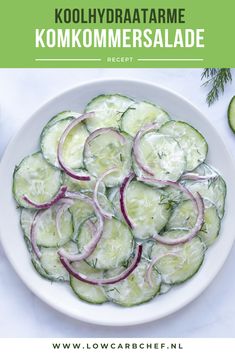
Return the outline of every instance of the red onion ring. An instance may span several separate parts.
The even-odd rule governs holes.
[[[95,249],[102,235],[103,231],[104,223],[104,219],[97,208],[96,207],[92,199],[91,199],[87,196],[78,192],[68,192],[67,191],[66,196],[70,198],[75,199],[81,200],[86,202],[93,207],[95,213],[98,220],[98,225],[97,223],[96,231],[94,235],[88,244],[84,247],[84,251],[81,253],[76,254],[72,254],[68,253],[64,248],[59,249],[58,253],[61,257],[66,259],[70,261],[80,261],[85,259],[91,255]]]
[[[124,218],[126,222],[131,229],[133,229],[135,225],[133,223],[130,219],[126,208],[126,199],[125,201],[126,195],[126,191],[128,186],[132,180],[135,176],[135,174],[134,173],[130,173],[124,180],[120,188],[120,208]]]
[[[31,226],[30,233],[30,239],[32,247],[33,250],[36,255],[40,260],[41,257],[41,252],[37,244],[37,236],[36,227],[37,223],[41,216],[43,212],[44,211],[40,210],[35,213]]]
[[[146,279],[148,283],[151,286],[149,287],[153,287],[152,279],[151,276],[153,268],[157,261],[165,257],[170,256],[176,257],[180,257],[182,256],[172,253],[168,253],[164,254],[158,257],[157,255],[155,258],[154,257],[147,269],[146,274]]]
[[[87,138],[85,142],[84,149],[85,151],[88,147],[88,146],[93,139],[101,135],[106,133],[111,132],[117,137],[122,144],[124,144],[126,142],[126,138],[122,135],[121,134],[119,131],[114,128],[110,127],[106,128],[101,128],[97,129],[90,134]]]
[[[60,166],[65,172],[68,175],[72,178],[79,180],[89,181],[91,176],[87,175],[81,175],[77,173],[73,170],[67,166],[65,164],[63,160],[63,146],[67,137],[71,130],[84,120],[88,118],[94,117],[94,112],[89,112],[91,113],[84,114],[80,116],[71,122],[64,131],[61,137],[58,145],[57,154],[58,161]]]
[[[54,197],[53,199],[48,202],[40,204],[34,202],[25,195],[22,196],[23,200],[25,201],[35,208],[40,209],[47,209],[54,205],[56,203],[61,199],[64,198],[65,194],[67,190],[67,186],[63,185],[64,186],[61,186],[58,192]]]
[[[143,170],[146,173],[151,176],[154,176],[154,174],[152,170],[147,166],[142,164],[141,160],[139,148],[140,140],[144,134],[151,131],[159,128],[159,123],[152,123],[147,125],[146,125],[139,130],[134,138],[133,145],[133,155],[136,162],[139,168]]]
[[[108,218],[106,219],[111,219],[113,216],[113,214],[104,210],[101,206],[98,199],[98,192],[99,186],[102,180],[108,175],[118,170],[118,169],[114,167],[114,168],[109,169],[109,170],[102,174],[100,178],[98,178],[95,185],[93,197],[94,203],[97,208],[103,217]]]
[[[171,186],[176,189],[181,191],[188,195],[188,196],[192,201],[196,207],[197,211],[197,219],[195,224],[193,228],[184,236],[180,238],[176,239],[172,239],[155,234],[153,237],[157,241],[162,244],[169,245],[175,245],[184,243],[192,239],[200,230],[203,224],[204,220],[204,205],[203,200],[199,193],[196,193],[195,196],[184,186],[176,182],[171,181],[167,181],[153,178],[139,177],[137,179],[143,182],[147,182],[159,184],[166,186]]]
[[[203,180],[208,180],[217,178],[217,175],[213,174],[215,175],[199,175],[195,173],[186,173],[181,176],[181,180],[196,180],[194,181]]]
[[[125,279],[135,270],[139,263],[141,259],[142,251],[142,245],[138,244],[137,247],[135,256],[132,262],[129,267],[125,269],[122,273],[117,276],[111,278],[105,279],[93,279],[89,278],[85,275],[75,270],[67,259],[62,256],[60,256],[60,260],[63,265],[70,274],[77,279],[88,284],[96,285],[100,286],[104,285],[108,285],[117,283]]]

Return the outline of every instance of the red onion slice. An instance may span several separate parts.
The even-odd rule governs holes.
[[[112,132],[119,141],[123,144],[126,142],[126,139],[119,131],[114,128],[110,127],[106,128],[101,128],[97,129],[90,134],[87,138],[85,142],[84,148],[85,150],[89,147],[88,146],[93,139],[103,134]]]
[[[41,216],[43,212],[44,211],[40,210],[35,213],[31,226],[30,233],[30,237],[32,248],[34,252],[39,259],[41,258],[41,252],[37,244],[37,234],[36,229],[37,223]]]
[[[132,229],[136,226],[134,224],[131,220],[128,214],[126,207],[126,191],[128,186],[132,180],[135,176],[135,174],[134,173],[130,173],[130,175],[125,178],[120,188],[120,208],[124,218],[129,227]]]
[[[154,123],[146,125],[139,130],[134,138],[133,145],[133,155],[136,162],[139,168],[143,170],[146,173],[151,176],[154,176],[154,174],[152,170],[147,166],[143,164],[141,160],[139,147],[141,138],[142,138],[144,134],[151,131],[160,128],[159,123]]]
[[[164,255],[154,257],[151,262],[147,269],[146,274],[146,279],[148,283],[151,286],[149,287],[153,287],[152,279],[151,276],[153,268],[157,261],[158,261],[163,258],[168,256],[177,257],[181,257],[181,256],[174,253],[165,253],[167,254],[162,254]]]
[[[64,186],[61,186],[58,192],[54,197],[53,199],[48,202],[40,204],[36,203],[27,197],[27,195],[23,195],[23,200],[27,202],[29,204],[35,208],[40,209],[47,209],[54,205],[56,203],[63,198],[64,198],[65,194],[67,190],[67,186],[63,185]]]
[[[192,180],[196,181],[201,180],[208,180],[217,178],[217,175],[216,174],[212,175],[199,175],[195,173],[186,173],[181,176],[181,180]]]
[[[93,197],[94,203],[97,208],[103,217],[108,218],[106,219],[111,219],[113,216],[113,214],[104,210],[100,204],[98,198],[98,194],[99,186],[102,180],[108,175],[118,170],[119,169],[115,168],[116,167],[110,169],[104,173],[103,173],[101,177],[97,179],[97,181],[95,185]]]
[[[58,251],[58,253],[61,257],[66,259],[69,261],[80,261],[85,259],[91,255],[95,249],[102,235],[104,226],[104,219],[97,208],[96,207],[92,199],[85,195],[78,192],[68,192],[67,191],[66,196],[70,198],[75,199],[81,200],[86,202],[93,207],[95,213],[98,221],[97,224],[95,233],[90,241],[84,248],[83,252],[81,253],[75,254],[71,254],[69,253],[64,249],[63,248]]]
[[[184,243],[192,239],[200,230],[203,224],[204,220],[204,204],[202,198],[199,193],[196,193],[195,196],[184,186],[176,182],[171,181],[167,181],[153,178],[139,177],[140,178],[136,178],[140,181],[147,182],[159,184],[166,186],[170,186],[186,194],[191,199],[195,206],[197,211],[197,219],[195,224],[193,228],[184,236],[180,238],[176,239],[172,239],[155,234],[153,237],[157,241],[162,244],[169,245],[175,245]]]
[[[135,270],[139,263],[141,259],[142,251],[142,245],[138,244],[137,247],[135,256],[132,262],[129,267],[126,268],[122,273],[117,276],[111,278],[105,279],[96,279],[90,278],[83,274],[75,270],[70,263],[68,259],[67,259],[62,256],[60,256],[60,260],[63,265],[70,274],[77,279],[88,284],[101,286],[104,285],[108,285],[117,283],[125,279]]]
[[[95,113],[91,112],[80,116],[71,122],[64,131],[60,139],[58,146],[57,152],[57,156],[59,164],[66,174],[73,178],[77,180],[82,180],[87,181],[91,180],[89,175],[81,175],[77,173],[73,170],[67,166],[65,164],[63,160],[63,147],[66,139],[71,130],[84,120],[88,118],[94,117],[94,114]]]

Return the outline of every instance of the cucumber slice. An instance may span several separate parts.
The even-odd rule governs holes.
[[[97,197],[99,203],[102,209],[106,212],[112,215],[113,216],[115,216],[115,211],[112,203],[107,197],[104,193],[100,192],[98,192]],[[93,192],[86,192],[87,196],[89,196],[91,199],[93,196]]]
[[[144,241],[142,244],[143,248],[142,253],[142,257],[148,260],[150,259],[151,255],[152,247],[155,242],[154,240],[147,240],[149,241]]]
[[[112,215],[113,216],[115,216],[115,212],[112,202],[107,198],[105,194],[99,192],[98,195],[98,200],[101,207],[104,211]]]
[[[68,242],[72,238],[73,232],[73,227],[72,216],[69,211],[65,211],[62,215],[60,222],[60,226],[62,238],[58,233],[56,227],[56,212],[57,206],[52,206],[52,207],[44,211],[38,221],[37,226],[37,245],[45,247],[56,247],[61,246]]]
[[[58,255],[58,248],[41,248],[41,256],[40,261],[43,268],[46,272],[49,275],[54,277],[58,280],[63,281],[68,281],[69,279],[69,274],[61,263],[61,262]],[[64,245],[63,248],[69,252],[74,253],[78,252],[77,251],[77,246],[74,242],[70,241]]]
[[[51,118],[46,125],[45,128],[50,126],[58,122],[59,121],[69,118],[74,118],[79,116],[80,114],[76,112],[72,111],[65,111],[61,112]]]
[[[132,105],[126,111],[122,116],[121,123],[121,129],[130,135],[135,136],[138,131],[145,125],[152,123],[157,122],[159,123],[159,127],[170,119],[167,113],[157,106],[149,102],[141,101],[142,102],[137,102]]]
[[[87,105],[84,112],[95,112],[95,118],[87,119],[86,124],[89,131],[91,132],[99,128],[108,127],[112,127],[119,128],[121,116],[125,112],[128,107],[134,103],[132,99],[122,95],[116,94],[111,95],[100,95],[91,100]]]
[[[80,200],[77,200],[69,209],[72,215],[73,223],[74,227],[73,240],[76,240],[78,236],[79,229],[83,222],[95,214],[94,213],[93,207],[84,201]]]
[[[204,223],[202,228],[198,235],[207,246],[211,246],[216,239],[219,233],[220,227],[220,219],[216,208],[209,200],[204,202],[205,207],[204,216]],[[166,229],[183,228],[190,229],[195,225],[196,221],[196,216],[195,207],[191,200],[187,200],[180,203],[174,210],[171,216],[167,225]]]
[[[110,285],[105,287],[106,293],[110,301],[111,301],[122,306],[128,307],[140,304],[147,302],[157,295],[160,289],[161,280],[159,274],[154,269],[152,272],[152,280],[153,286],[150,286],[146,279],[146,273],[148,266],[148,261],[142,260],[134,271],[124,280],[114,285]],[[112,271],[108,271],[105,275],[108,277],[115,275],[124,270],[122,269],[116,269]]]
[[[195,174],[203,176],[209,176],[214,178],[215,180],[218,175],[219,177],[219,174],[213,167],[208,164],[204,162],[205,163],[200,164],[193,172]]]
[[[186,164],[185,153],[174,138],[160,134],[154,131],[145,134],[140,141],[140,145],[139,148],[140,152],[140,156],[142,163],[150,169],[154,173],[153,177],[163,180],[168,180],[177,181],[185,170]],[[134,168],[138,176],[145,174],[138,168],[137,169],[134,163]]]
[[[134,225],[133,232],[134,236],[139,239],[146,239],[152,237],[157,231],[157,233],[161,231],[168,221],[171,212],[171,208],[169,204],[165,203],[161,203],[161,191],[156,188],[147,185],[141,182],[136,181],[132,181],[129,185],[126,191],[126,206],[127,212],[130,218]],[[113,201],[115,209],[119,218],[122,219],[122,215],[120,209],[120,195],[118,191]]]
[[[159,295],[166,294],[168,291],[169,293],[169,291],[172,287],[173,286],[162,282],[161,285]]]
[[[204,161],[207,155],[208,150],[208,146],[206,141],[204,137],[194,128],[190,125],[184,122],[180,121],[169,121],[160,128],[159,132],[163,134],[168,135],[176,139],[185,153],[186,159],[186,171],[190,171],[194,169]]]
[[[235,96],[233,96],[229,104],[228,111],[228,122],[231,129],[235,134]]]
[[[93,192],[96,182],[96,178],[91,176],[91,180],[87,181],[81,180],[77,180],[73,178],[72,178],[65,173],[63,175],[63,185],[65,185],[67,186],[69,191],[74,192],[81,192],[86,193]],[[100,181],[99,192],[104,193],[105,193],[105,186],[103,182],[101,182]],[[79,171],[79,175],[87,175],[88,173],[87,171],[83,170],[77,170],[78,173]]]
[[[70,283],[71,287],[76,295],[81,299],[89,303],[94,304],[101,304],[105,302],[107,302],[107,297],[103,288],[104,287],[98,286],[94,286],[90,284],[88,284],[78,280],[72,276],[70,276]],[[73,263],[73,266],[76,270],[90,278],[96,279],[103,278],[104,272],[100,270],[95,269],[87,264],[87,263],[83,261],[84,262]]]
[[[207,208],[206,206],[205,210],[204,219],[205,219],[204,223],[198,235],[200,238],[206,245],[208,247],[212,245],[218,236],[219,234],[221,223],[218,213],[217,208],[211,204],[211,206]]]
[[[105,220],[103,233],[101,239],[97,245],[95,250],[86,260],[89,265],[97,269],[111,269],[120,266],[125,263],[130,257],[133,250],[133,237],[129,229],[124,223],[114,218],[110,220]],[[84,222],[80,229],[80,232],[78,236],[78,246],[79,250],[83,250],[86,245],[90,240],[92,236],[92,233],[90,228],[88,222]]]
[[[35,214],[37,211],[35,210],[22,208],[21,210],[20,217],[20,224],[24,234],[24,236],[30,239],[30,233],[31,227]]]
[[[48,274],[44,269],[41,264],[41,263],[35,255],[33,255],[31,259],[31,261],[35,269],[41,277],[42,277],[53,282],[56,281],[60,281],[61,277],[58,278],[58,279],[53,276]]]
[[[222,220],[224,214],[224,210],[226,194],[226,186],[225,182],[221,176],[209,166],[205,165],[202,165],[196,169],[194,173],[199,173],[199,175],[211,175],[208,173],[213,173],[215,177],[207,180],[203,180],[197,181],[187,180],[183,182],[186,187],[194,194],[197,192],[205,199],[210,201],[216,206],[219,216]]]
[[[115,198],[118,191],[119,191],[119,187],[112,187],[114,188],[109,188],[107,193],[108,195],[108,199],[111,200],[109,201],[113,203],[114,199]]]
[[[74,128],[68,135],[64,144],[63,151],[63,159],[66,165],[71,168],[74,169],[82,167],[83,161],[83,150],[85,141],[89,134],[84,124],[81,123]],[[44,129],[41,135],[41,147],[44,158],[51,164],[56,167],[59,167],[57,156],[58,143],[64,131],[74,118],[66,118],[68,119],[61,120],[48,127],[44,128]]]
[[[32,208],[32,206],[22,199],[23,195],[27,195],[33,202],[38,203],[44,203],[50,201],[55,195],[58,191],[61,185],[61,172],[53,167],[45,160],[40,152],[38,152],[23,159],[19,166],[16,167],[14,172],[13,179],[13,192],[15,199],[20,206],[27,208]]]
[[[151,255],[152,259],[159,256],[159,260],[156,262],[155,267],[160,274],[164,283],[169,284],[178,284],[183,282],[192,277],[199,269],[203,261],[206,247],[199,237],[195,237],[190,241],[184,244],[177,245],[173,246],[169,246],[157,243],[152,247],[152,251]],[[165,232],[163,236],[176,238],[181,237],[188,231],[178,230],[170,230],[172,231]],[[168,256],[161,257],[166,254]],[[173,254],[174,256],[169,255]]]
[[[91,140],[89,144],[86,144],[84,151],[84,163],[88,172],[96,177],[100,176],[106,171],[114,167],[117,167],[118,171],[111,174],[105,177],[103,181],[107,187],[112,187],[120,184],[125,177],[129,174],[131,167],[131,156],[132,140],[127,137],[126,139],[126,143],[123,144],[113,131],[108,130],[104,133]]]
[[[44,129],[47,128],[61,120],[63,120],[65,119],[79,117],[77,116],[81,115],[81,114],[74,112],[70,110],[66,110],[64,111],[59,113],[52,117],[45,126]]]
[[[31,260],[37,272],[43,277],[49,280],[54,281],[60,281],[64,282],[69,280],[69,274],[61,263],[59,259],[58,253],[58,248],[41,248],[41,255],[42,253],[40,260],[33,254]],[[70,252],[77,252],[77,245],[73,242],[70,241],[64,245],[63,248]]]

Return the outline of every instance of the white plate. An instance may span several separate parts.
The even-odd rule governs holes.
[[[2,244],[9,259],[15,270],[24,282],[37,296],[56,309],[74,318],[88,322],[103,325],[112,325],[119,326],[140,324],[164,317],[178,310],[196,298],[208,285],[213,279],[221,268],[232,246],[234,238],[234,227],[235,171],[232,159],[221,138],[211,124],[198,109],[185,99],[166,89],[146,82],[123,80],[106,80],[92,82],[84,84],[65,92],[43,105],[25,124],[10,143],[2,159],[0,167],[1,194],[0,205],[0,228]],[[25,156],[39,149],[39,137],[43,127],[50,118],[60,111],[67,110],[83,111],[86,104],[91,98],[103,93],[116,93],[118,92],[139,99],[147,100],[163,107],[174,118],[189,122],[205,136],[209,145],[209,162],[221,172],[227,184],[226,210],[219,237],[215,244],[207,251],[205,260],[199,272],[191,279],[184,284],[176,287],[165,295],[156,298],[148,303],[133,308],[122,308],[110,303],[102,305],[92,305],[78,300],[68,285],[54,283],[53,285],[39,276],[31,265],[19,224],[19,214],[12,196],[12,176],[14,168]]]

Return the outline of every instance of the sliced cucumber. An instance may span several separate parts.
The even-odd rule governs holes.
[[[105,193],[99,192],[97,193],[97,197],[99,204],[104,211],[112,215],[113,216],[115,216],[115,211],[112,203],[107,197]],[[91,199],[93,196],[93,192],[86,192],[86,195],[90,197]]]
[[[90,205],[84,201],[80,200],[77,200],[69,209],[72,215],[73,222],[74,228],[73,239],[76,240],[78,235],[79,229],[82,223],[89,218],[94,215],[94,211],[91,205]]]
[[[148,260],[150,259],[151,255],[152,247],[155,242],[154,240],[147,240],[149,241],[144,241],[142,244],[143,248],[142,253],[142,257]]]
[[[67,271],[61,263],[61,262],[58,255],[58,248],[41,248],[41,256],[40,261],[43,268],[46,272],[48,274],[62,281],[68,281],[69,279],[69,275]],[[76,253],[77,251],[77,247],[76,243],[70,241],[64,245],[63,248],[67,251],[71,253]]]
[[[208,150],[208,146],[206,141],[204,137],[194,128],[190,125],[184,122],[180,121],[169,121],[160,128],[159,132],[163,134],[168,135],[176,139],[185,153],[187,163],[186,164],[186,171],[190,171],[194,169],[204,161],[207,155]]]
[[[86,261],[93,267],[97,269],[111,269],[120,266],[125,263],[129,259],[131,254],[133,250],[133,237],[129,229],[124,223],[117,220],[113,218],[113,219],[105,221],[104,226],[102,237],[97,246],[94,252],[88,257]],[[80,232],[78,236],[78,248],[82,251],[86,245],[91,239],[92,233],[90,228],[88,222],[84,222],[80,229]]]
[[[160,134],[154,131],[145,134],[140,141],[139,152],[140,150],[140,156],[142,163],[150,169],[154,173],[153,177],[163,180],[168,180],[177,181],[185,170],[186,164],[185,154],[184,152],[178,143],[174,138]],[[134,165],[134,168],[138,176],[143,174],[141,170]]]
[[[161,231],[168,221],[171,212],[171,208],[169,204],[165,203],[161,203],[161,191],[156,188],[148,186],[141,182],[136,181],[132,181],[129,185],[126,191],[126,207],[128,215],[130,219],[134,225],[133,232],[136,238],[141,239],[146,239],[151,237],[155,234]],[[119,218],[123,218],[120,209],[120,196],[119,191],[114,198],[113,203]]]
[[[204,219],[204,223],[198,235],[200,238],[206,245],[208,247],[212,245],[218,236],[219,234],[221,222],[218,213],[217,208],[211,204],[211,206],[205,208]]]
[[[38,152],[23,159],[19,166],[16,167],[14,172],[13,179],[13,192],[15,199],[20,206],[28,208],[33,208],[22,198],[25,194],[29,198],[36,203],[44,203],[50,201],[58,191],[61,185],[61,172],[57,169],[53,167],[45,160],[40,152]]]
[[[152,280],[153,286],[150,286],[146,279],[146,272],[149,264],[146,260],[142,260],[134,271],[124,280],[114,285],[110,285],[105,287],[106,293],[110,301],[112,301],[122,306],[128,307],[140,304],[147,302],[157,295],[160,289],[161,280],[159,275],[154,269],[152,272]],[[123,269],[116,269],[112,271],[108,271],[105,275],[108,277],[115,275],[119,272],[123,271]]]
[[[121,123],[121,129],[130,135],[135,136],[138,131],[139,131],[141,127],[150,123],[159,122],[159,127],[170,119],[167,113],[157,106],[149,102],[141,101],[142,102],[137,102],[130,106],[122,116]]]
[[[23,231],[25,237],[30,238],[30,233],[31,227],[36,211],[37,210],[29,209],[22,208],[21,210],[20,219],[20,224]]]
[[[96,178],[91,176],[89,181],[79,180],[72,178],[66,174],[64,172],[63,177],[63,185],[65,185],[67,186],[69,191],[74,192],[75,192],[79,191],[84,193],[93,192],[96,182]],[[104,193],[105,193],[105,186],[103,182],[100,182],[99,188],[99,192]],[[87,171],[83,170],[79,170],[79,175],[87,175]]]
[[[162,282],[161,285],[159,295],[166,294],[168,292],[169,292],[172,287],[173,286]]]
[[[233,96],[229,104],[228,111],[228,122],[231,129],[235,134],[235,96]]]
[[[158,243],[152,247],[152,251],[151,255],[152,259],[160,257],[158,258],[160,259],[156,262],[155,267],[160,274],[164,283],[171,284],[177,284],[181,283],[185,281],[194,275],[198,270],[203,262],[205,250],[206,249],[205,244],[201,241],[199,237],[195,237],[190,241],[184,244],[172,246],[163,245]],[[173,230],[164,233],[163,236],[176,238],[181,237],[188,231],[178,230]]]
[[[44,278],[49,280],[53,282],[55,281],[59,281],[63,278],[62,277],[56,278],[53,276],[48,274],[44,269],[41,264],[41,263],[37,257],[33,254],[32,258],[31,256],[31,261],[35,269],[38,273],[38,274]],[[64,281],[64,280],[65,279],[61,280]]]
[[[181,202],[174,207],[170,218],[166,226],[166,229],[169,230],[176,228],[181,229],[179,228],[186,229],[186,230],[192,228],[195,224],[197,217],[197,213],[196,208],[192,201],[191,200],[187,200]],[[213,207],[212,204],[211,207]]]
[[[112,173],[104,178],[104,182],[107,187],[112,187],[117,185],[121,183],[125,176],[129,174],[131,167],[131,156],[132,140],[126,136],[126,143],[123,144],[114,132],[108,130],[100,135],[99,135],[87,144],[84,150],[84,163],[87,169],[90,173],[96,177],[100,176],[106,171],[114,167],[118,168],[118,171]]]
[[[58,254],[58,248],[41,248],[41,255],[42,253],[40,260],[36,258],[36,257],[33,253],[32,256],[32,262],[35,268],[40,275],[45,278],[52,281],[68,281],[69,279],[69,274],[61,263]],[[73,242],[70,241],[64,245],[63,248],[68,251],[71,252],[77,252],[77,245]]]
[[[108,199],[112,202],[113,202],[116,195],[119,190],[119,187],[112,187],[114,188],[109,188],[108,191]]]
[[[219,174],[213,167],[208,164],[204,162],[205,163],[200,164],[193,172],[193,173],[198,175],[201,176],[209,176],[214,177],[215,180],[216,178]]]
[[[91,132],[99,128],[108,127],[112,127],[119,128],[121,116],[125,112],[128,107],[134,103],[133,100],[125,96],[117,94],[111,95],[100,95],[96,97],[89,102],[86,107],[85,112],[95,112],[95,117],[91,119],[87,119],[86,123],[89,131]]]
[[[202,180],[196,181],[188,180],[184,181],[185,186],[194,194],[197,192],[204,198],[202,199],[207,199],[213,203],[217,208],[218,214],[221,219],[224,214],[224,209],[226,194],[226,185],[222,177],[216,172],[213,170],[212,172],[210,167],[206,165],[202,165],[194,171],[200,175],[207,175],[207,170],[215,175],[215,177],[207,180]]]
[[[60,229],[61,237],[58,233],[56,227],[56,210],[57,206],[52,206],[52,207],[44,211],[43,212],[37,223],[37,245],[45,247],[56,247],[61,246],[68,242],[72,238],[73,232],[73,227],[72,216],[70,212],[66,211],[62,214],[60,222]]]
[[[78,297],[83,300],[89,303],[94,304],[101,304],[105,302],[107,302],[107,297],[103,287],[91,285],[78,280],[72,276],[70,278],[70,284],[73,290]],[[83,261],[84,262],[73,263],[73,266],[76,270],[92,279],[98,279],[103,278],[104,274],[103,270],[99,270],[95,269],[87,264],[87,263]]]
[[[106,212],[114,216],[115,216],[115,212],[112,202],[107,198],[105,194],[99,192],[97,196],[98,200],[99,203],[102,209]]]
[[[48,122],[45,127],[46,128],[58,122],[59,121],[69,118],[75,118],[82,114],[80,114],[76,112],[72,111],[65,111],[61,112],[51,118]]]
[[[216,207],[209,201],[205,200],[204,203],[205,207],[204,216],[204,222],[203,226],[201,230],[198,234],[205,244],[208,246],[212,245],[219,233],[220,227],[220,219]],[[190,229],[195,225],[196,221],[196,214],[195,207],[191,200],[187,200],[180,203],[174,210],[167,224],[167,229],[182,228]]]
[[[83,163],[83,150],[85,141],[89,134],[84,124],[82,123],[76,126],[68,135],[65,141],[63,149],[63,159],[66,165],[72,169],[81,168]],[[41,135],[41,147],[44,158],[51,164],[54,166],[59,167],[57,156],[58,143],[63,133],[66,128],[71,122],[74,118],[66,118],[68,119],[61,120],[48,127],[44,128],[44,129]]]

